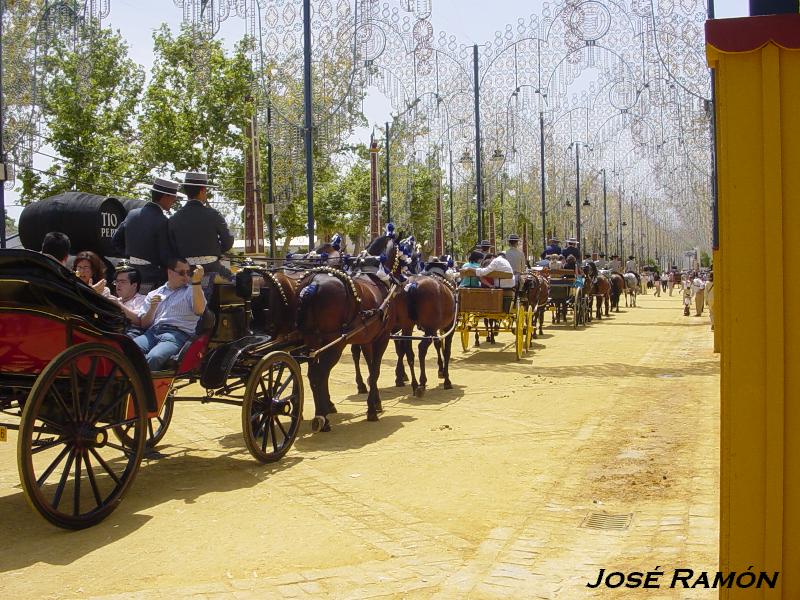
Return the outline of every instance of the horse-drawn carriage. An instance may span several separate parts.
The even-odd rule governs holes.
[[[55,525],[78,530],[100,522],[114,510],[132,484],[147,447],[159,443],[168,429],[176,399],[175,391],[197,382],[206,390],[200,401],[216,401],[241,406],[244,443],[255,459],[265,462],[279,460],[291,447],[297,435],[303,408],[303,386],[295,346],[249,330],[252,274],[246,270],[233,282],[215,283],[208,309],[201,319],[196,333],[162,371],[150,372],[139,349],[125,333],[125,318],[116,303],[100,296],[75,278],[74,274],[45,255],[25,250],[0,250],[0,398],[0,433],[18,429],[18,468],[24,492],[35,510]]]
[[[474,334],[475,345],[479,347],[481,335],[492,342],[498,332],[508,332],[514,335],[516,356],[519,361],[531,346],[534,324],[534,307],[529,304],[525,296],[518,287],[510,288],[476,288],[460,287],[458,291],[458,323],[456,328],[460,335],[462,346],[465,351],[469,348],[470,333]],[[492,279],[505,279],[514,277],[512,273],[489,273],[486,277]],[[474,270],[462,270],[462,276],[475,277]]]
[[[547,306],[551,312],[553,323],[567,322],[571,314],[571,325],[575,328],[592,320],[592,315],[589,307],[588,300],[584,293],[584,277],[576,274],[574,270],[556,269],[549,272],[550,295]]]

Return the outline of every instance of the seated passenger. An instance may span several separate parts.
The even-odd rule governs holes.
[[[482,282],[490,287],[498,287],[506,289],[515,288],[515,281],[513,269],[510,263],[505,257],[503,251],[494,257],[486,267],[477,268],[476,273],[481,279]],[[510,278],[490,278],[485,276],[493,272],[499,272],[512,274]]]
[[[201,287],[204,271],[202,265],[197,265],[192,274],[188,262],[182,258],[169,258],[167,266],[167,283],[151,291],[146,297],[145,306],[141,315],[141,326],[147,330],[133,340],[145,354],[147,363],[151,370],[160,370],[169,358],[178,352],[187,340],[194,334],[197,323],[206,308],[206,299]]]
[[[73,263],[73,269],[77,277],[93,289],[97,293],[107,298],[111,298],[111,293],[106,285],[105,274],[105,266],[101,258],[95,253],[91,251],[84,251],[78,253]]]
[[[476,269],[480,268],[481,261],[483,260],[483,253],[477,250],[473,250],[469,256],[468,262],[462,265],[462,269]],[[480,281],[478,277],[474,276],[462,276],[459,287],[472,288],[476,288],[480,287]]]
[[[143,294],[139,293],[141,282],[141,276],[138,270],[132,267],[117,268],[114,282],[116,293],[116,298],[126,316],[132,325],[127,334],[134,337],[142,334],[143,330],[140,327],[140,316],[145,310],[146,298]]]

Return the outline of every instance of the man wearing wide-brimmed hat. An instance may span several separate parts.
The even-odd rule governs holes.
[[[150,187],[151,201],[140,208],[131,210],[112,238],[112,242],[122,255],[128,257],[130,263],[141,273],[141,289],[145,292],[164,283],[166,279],[165,265],[172,254],[168,234],[168,220],[164,212],[171,209],[177,200],[179,183],[168,179],[156,177]]]
[[[569,238],[567,241],[567,247],[563,249],[562,254],[566,260],[569,255],[575,256],[576,264],[580,264],[581,257],[580,252],[578,248],[578,240],[575,238]]]
[[[169,237],[177,255],[185,257],[191,265],[203,265],[206,275],[217,273],[224,277],[231,277],[231,272],[219,262],[220,256],[232,247],[234,240],[224,219],[218,211],[208,206],[207,201],[208,188],[213,186],[209,185],[207,173],[199,172],[186,172],[182,188],[188,199],[185,205],[169,219]]]
[[[526,270],[526,260],[524,254],[518,247],[520,239],[517,234],[511,234],[508,238],[508,242],[509,246],[505,253],[506,258],[511,265],[514,272],[518,279],[520,274],[524,273]]]
[[[562,255],[562,249],[560,245],[560,241],[554,237],[549,238],[549,239],[545,249],[542,253],[540,257],[543,259],[545,259],[552,255]]]

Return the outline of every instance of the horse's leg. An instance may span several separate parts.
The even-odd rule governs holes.
[[[443,388],[446,390],[452,389],[452,383],[449,376],[449,365],[452,347],[452,343],[454,332],[452,332],[444,339],[443,359],[444,367],[444,379]]]
[[[429,331],[425,331],[425,338],[420,343],[418,347],[418,352],[420,368],[420,373],[419,386],[417,387],[415,395],[421,398],[424,394],[426,388],[427,378],[425,368],[425,360],[428,349],[432,342],[429,336],[431,335]]]
[[[380,373],[381,360],[389,341],[389,333],[380,336],[371,343],[365,346],[365,357],[368,356],[369,374],[368,380],[369,386],[367,417],[367,421],[378,421],[378,414],[383,412],[378,389],[378,381]]]
[[[312,430],[324,432],[330,431],[330,424],[326,416],[337,411],[330,399],[329,386],[330,372],[341,356],[344,347],[335,347],[319,355],[318,360],[310,362],[308,378],[311,384],[315,407],[315,415],[312,425]]]
[[[605,302],[605,316],[608,317],[610,313],[610,290],[605,296],[604,300]]]
[[[368,390],[367,389],[362,376],[360,368],[360,358],[362,351],[360,345],[351,345],[351,351],[355,369],[355,378],[357,386],[357,390],[359,394],[366,394]]]
[[[411,376],[412,393],[415,393],[418,386],[418,382],[416,377],[415,360],[413,346],[413,342],[409,339],[405,344],[405,357],[408,364]],[[408,332],[402,332],[406,335],[410,336],[413,332],[413,328],[408,330]]]
[[[444,367],[442,353],[442,344],[441,340],[437,337],[434,341],[434,345],[437,353],[437,361],[438,371],[437,375],[439,379],[444,379]]]
[[[403,361],[406,355],[406,340],[395,340],[395,348],[397,356],[397,360],[395,372],[395,387],[404,387],[407,376],[405,370]]]

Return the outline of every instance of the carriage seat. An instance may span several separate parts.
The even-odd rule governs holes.
[[[214,313],[207,308],[200,317],[195,330],[195,334],[188,339],[177,353],[170,357],[166,362],[162,370],[171,371],[177,370],[180,366],[192,347],[197,342],[203,338],[202,343],[197,344],[204,347],[207,343],[207,338],[213,331],[216,324],[216,317]],[[198,351],[203,348],[197,348]]]

